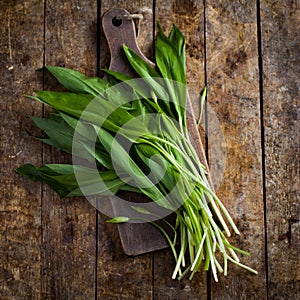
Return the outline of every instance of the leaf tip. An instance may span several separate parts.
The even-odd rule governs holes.
[[[106,221],[108,223],[117,224],[121,223],[125,223],[129,221],[130,219],[130,218],[123,216],[117,216],[119,217],[115,217]]]

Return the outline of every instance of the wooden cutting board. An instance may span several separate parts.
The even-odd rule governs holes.
[[[133,21],[129,16],[129,12],[123,9],[112,9],[105,13],[102,20],[103,31],[107,39],[111,55],[111,60],[109,68],[111,70],[124,73],[136,78],[136,74],[128,62],[121,46],[125,44],[137,53],[147,62],[155,67],[153,63],[146,58],[140,50],[137,44],[135,25]],[[166,239],[158,229],[152,225],[147,223],[124,223],[122,224],[117,224],[121,241],[124,251],[127,255],[137,255],[161,249],[168,247]],[[188,98],[187,104],[188,108],[187,122],[192,142],[202,163],[208,168],[204,149],[200,137],[197,125],[194,116],[190,99]],[[121,215],[125,215],[128,208],[114,200],[112,203],[113,210],[116,216]],[[141,195],[140,194],[124,194],[128,201],[137,202],[144,202],[147,198]],[[174,219],[174,215],[169,217]],[[211,182],[209,175],[209,181]]]

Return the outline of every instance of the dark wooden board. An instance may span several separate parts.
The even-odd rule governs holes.
[[[45,185],[42,196],[42,275],[41,282],[43,299],[91,299],[95,298],[96,232],[96,211],[85,198],[61,199]],[[45,65],[63,66],[81,71],[89,76],[95,76],[97,71],[97,40],[96,36],[97,26],[97,6],[95,1],[87,1],[73,0],[71,1],[47,1],[45,8]],[[71,162],[70,157],[52,148],[44,146],[43,163],[64,163]],[[60,85],[45,73],[45,90],[60,90]]]
[[[300,83],[300,33],[299,29],[300,23],[300,1],[261,1],[261,20],[263,79],[263,101],[266,180],[267,245],[269,299],[300,299],[300,260],[299,256],[300,242],[299,230],[300,226],[300,195],[299,191],[300,183],[299,171],[300,167],[300,130],[299,115],[300,95],[299,91]]]
[[[246,264],[257,270],[260,274],[254,275],[231,264],[230,264],[227,277],[220,276],[220,281],[216,284],[212,278],[211,293],[212,299],[267,299],[266,288],[264,230],[264,206],[263,195],[261,137],[258,58],[257,37],[257,24],[256,3],[252,1],[218,1],[208,0],[206,8],[206,50],[207,80],[209,88],[208,101],[211,108],[216,114],[225,138],[226,162],[222,183],[217,192],[234,219],[241,232],[240,236],[233,234],[230,240],[233,244],[251,253],[251,257],[241,257],[241,262]],[[210,133],[208,144],[210,162],[213,163],[218,160],[219,154],[213,146],[218,143],[218,138]],[[210,131],[210,118],[207,125]]]
[[[32,130],[33,128],[29,119],[30,115],[41,116],[42,109],[41,105],[36,105],[24,97],[24,94],[29,94],[32,88],[41,88],[41,76],[35,70],[43,64],[43,26],[44,18],[42,1],[25,1],[19,2],[1,1],[0,18],[0,113],[1,117],[0,136],[0,261],[0,299],[29,299],[38,298],[41,293],[41,278],[40,274],[41,220],[40,201],[41,185],[31,183],[14,172],[15,168],[24,163],[31,157],[33,163],[40,164],[42,159],[41,144],[33,140],[25,133],[25,128]],[[34,27],[35,31],[30,30]]]

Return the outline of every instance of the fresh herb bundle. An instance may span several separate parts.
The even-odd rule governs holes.
[[[236,234],[240,234],[228,212],[209,184],[205,167],[199,160],[190,140],[186,119],[186,77],[184,36],[174,24],[169,36],[165,35],[159,26],[156,44],[156,69],[149,65],[133,51],[124,45],[124,51],[129,63],[141,79],[136,80],[117,72],[106,70],[108,80],[97,78],[89,78],[77,71],[53,66],[45,67],[69,92],[34,91],[38,95],[29,97],[54,108],[53,113],[47,118],[32,117],[34,124],[46,134],[42,141],[85,160],[96,164],[96,179],[95,168],[82,164],[48,164],[38,167],[27,163],[16,170],[31,179],[44,181],[62,197],[97,195],[112,195],[122,190],[135,192],[144,194],[160,207],[176,214],[176,221],[174,225],[163,219],[170,230],[166,231],[149,217],[157,217],[155,213],[137,204],[130,207],[141,216],[135,219],[128,215],[114,217],[108,222],[117,223],[132,221],[149,221],[161,230],[170,245],[175,261],[175,266],[172,278],[182,279],[188,273],[191,280],[198,270],[211,268],[215,280],[218,281],[217,272],[227,274],[227,265],[229,261],[254,273],[256,271],[240,263],[236,252],[248,255],[248,253],[231,245],[227,238],[231,235],[227,222]],[[223,259],[223,267],[217,259],[218,251]]]

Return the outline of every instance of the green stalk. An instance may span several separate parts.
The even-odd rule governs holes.
[[[202,119],[204,104],[206,97],[207,90],[205,86],[204,88],[200,99],[199,116],[197,124],[199,126]]]
[[[203,246],[207,235],[207,228],[205,228],[205,231],[199,246],[194,260],[191,266],[191,271],[193,271],[195,267],[198,262],[200,255],[201,254],[203,250]]]

